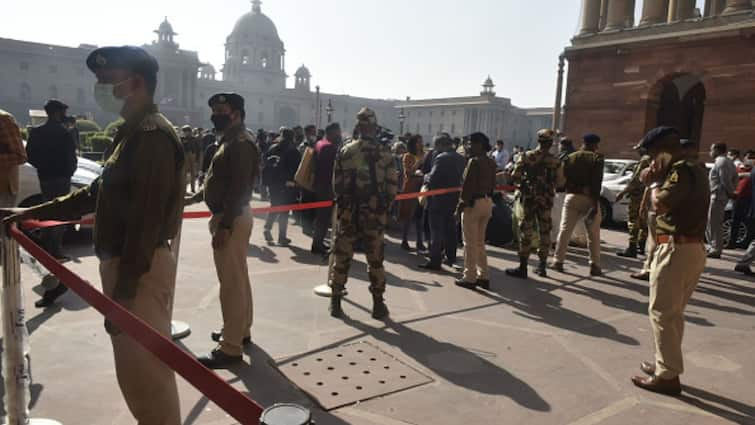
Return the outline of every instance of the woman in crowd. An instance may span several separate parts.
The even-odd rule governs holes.
[[[407,142],[407,148],[408,152],[404,154],[402,158],[403,176],[403,182],[402,193],[414,193],[420,191],[423,179],[421,171],[421,167],[424,160],[424,146],[422,137],[419,135],[412,135]],[[423,210],[419,204],[417,199],[402,200],[399,207],[399,220],[402,224],[403,228],[402,241],[402,248],[406,250],[411,250],[408,241],[408,235],[410,226],[414,221],[417,241],[416,247],[418,252],[426,251],[423,241]]]

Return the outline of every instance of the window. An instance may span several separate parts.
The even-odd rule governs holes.
[[[77,91],[77,103],[81,105],[84,105],[86,102],[85,94],[84,89],[80,88],[78,88]]]
[[[29,66],[28,62],[21,62],[20,65],[20,69],[23,71],[27,71],[29,70]]]
[[[249,62],[249,55],[248,50],[244,49],[243,51],[242,49],[242,63],[243,65],[247,65]]]
[[[420,131],[420,125],[418,122],[416,125],[416,129],[415,133],[417,133],[417,135]]]
[[[25,100],[26,101],[30,100],[31,96],[31,89],[29,84],[25,82],[21,84],[20,88],[20,92],[19,96],[21,100]]]
[[[49,68],[50,73],[57,73],[57,65],[50,65]]]
[[[455,133],[455,123],[452,123],[451,128],[451,132],[452,134]]]
[[[444,130],[444,125],[445,124],[441,123],[439,129],[440,132],[443,132]]]
[[[260,64],[263,69],[267,69],[268,67],[268,56],[265,52],[260,59]]]
[[[452,110],[452,116],[456,116],[456,110]]]
[[[442,110],[441,109],[440,114],[441,117],[445,116],[445,112],[446,111]]]
[[[432,117],[433,115],[433,111],[429,111],[429,117],[433,118]]]
[[[50,86],[48,92],[48,96],[51,98],[57,98],[58,96],[58,90],[56,86],[55,85],[51,85],[53,86]]]
[[[262,124],[264,120],[264,114],[261,110],[258,114],[258,125],[262,125]]]
[[[259,104],[262,105],[263,105],[264,101],[264,100],[261,96],[259,99]]]
[[[428,134],[432,134],[432,125],[430,122],[428,125]]]

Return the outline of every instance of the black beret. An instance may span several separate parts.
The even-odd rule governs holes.
[[[489,151],[493,148],[490,143],[490,139],[482,132],[477,132],[470,135],[469,139],[471,143],[480,143],[485,151]]]
[[[44,106],[44,110],[47,111],[56,111],[65,110],[69,108],[68,105],[64,104],[64,103],[57,99],[49,99]]]
[[[583,139],[584,143],[589,144],[591,145],[600,143],[601,140],[599,136],[595,134],[590,133],[583,135]]]
[[[224,104],[228,104],[232,109],[237,110],[244,110],[244,106],[245,102],[243,97],[238,94],[234,93],[218,93],[209,98],[208,105],[211,107],[215,105]]]
[[[679,134],[678,130],[673,127],[665,126],[661,126],[653,129],[648,132],[639,143],[635,147],[636,150],[641,148],[648,149],[659,140],[669,135],[674,134],[678,136]]]
[[[129,71],[147,78],[154,78],[159,70],[159,66],[156,59],[140,47],[132,46],[125,46],[117,47],[113,46],[99,48],[90,53],[86,60],[87,67],[93,72],[100,70],[116,69]]]

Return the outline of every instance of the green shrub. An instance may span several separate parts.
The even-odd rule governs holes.
[[[117,120],[110,123],[106,126],[103,133],[110,137],[114,137],[117,130],[124,122],[125,121],[121,118],[117,119]]]
[[[20,128],[20,130],[21,136],[23,140],[27,140],[28,142],[29,133],[27,129],[25,128]]]
[[[101,131],[101,127],[95,122],[90,120],[82,119],[77,119],[76,126],[80,133],[89,132],[97,132]]]
[[[109,148],[113,141],[112,137],[108,137],[105,133],[96,133],[91,136],[89,140],[91,145],[91,150],[94,152],[105,152]]]

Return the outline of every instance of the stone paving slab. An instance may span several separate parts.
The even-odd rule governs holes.
[[[296,226],[289,227],[293,247],[268,246],[261,240],[261,221],[256,219],[248,256],[255,303],[254,347],[249,348],[246,365],[218,374],[264,405],[292,401],[312,407],[318,424],[399,425],[414,424],[507,423],[588,425],[639,424],[703,425],[725,423],[755,423],[755,365],[755,282],[730,271],[739,251],[727,251],[723,260],[712,260],[687,311],[685,395],[677,399],[637,391],[628,380],[640,360],[652,358],[653,347],[647,315],[647,284],[627,278],[641,262],[617,258],[611,253],[625,245],[622,233],[603,231],[605,278],[587,279],[586,252],[580,248],[570,250],[565,272],[523,282],[507,278],[502,271],[518,262],[515,251],[490,247],[493,286],[491,291],[471,291],[453,286],[453,272],[429,273],[415,268],[424,258],[401,251],[394,235],[389,236],[386,252],[389,289],[386,295],[393,319],[385,324],[369,318],[371,304],[363,255],[357,255],[344,308],[348,318],[342,322],[328,317],[327,299],[313,296],[312,288],[325,282],[327,268],[322,259],[308,254],[309,241]],[[30,319],[35,417],[52,417],[66,424],[133,424],[121,397],[113,373],[111,348],[100,317],[73,294],[63,295],[57,308],[42,311],[32,307],[40,291],[39,278],[24,267],[22,280]],[[329,412],[320,411],[306,396],[268,364],[273,359],[322,349],[368,338],[437,381],[432,384]],[[193,333],[181,343],[197,355],[214,348],[208,333],[220,325],[217,282],[204,219],[184,224],[175,317],[191,323]],[[234,421],[180,378],[179,387],[185,424],[230,424]],[[76,257],[69,267],[98,286],[97,261],[84,243],[65,248]]]

